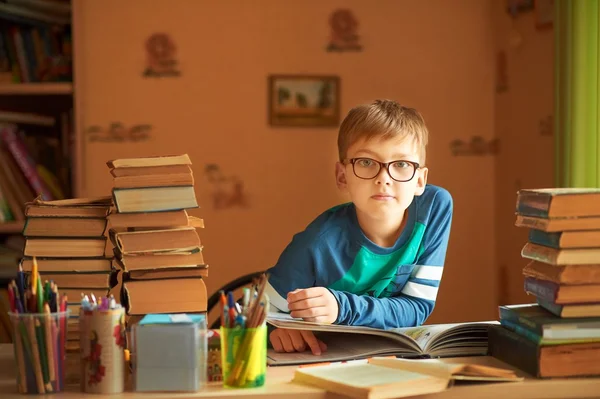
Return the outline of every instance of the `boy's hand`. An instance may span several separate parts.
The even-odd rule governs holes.
[[[337,318],[339,309],[337,301],[334,295],[327,289],[323,287],[314,287],[306,289],[298,289],[287,294],[288,307],[291,312],[291,316],[295,318],[301,318],[305,321],[323,323],[333,323]]]
[[[274,350],[277,352],[302,352],[306,350],[308,346],[314,355],[319,355],[327,349],[327,347],[325,343],[317,339],[311,331],[286,329],[278,329],[271,331],[269,338]]]

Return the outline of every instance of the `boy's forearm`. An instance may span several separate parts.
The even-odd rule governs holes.
[[[330,290],[337,299],[339,308],[338,317],[334,324],[340,324],[371,327],[375,328],[386,329],[402,327],[409,327],[421,325],[431,313],[435,303],[431,301],[422,300],[405,295],[401,295],[387,298],[378,298],[362,295],[358,295],[340,291]]]

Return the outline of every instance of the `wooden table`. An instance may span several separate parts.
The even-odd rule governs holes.
[[[545,380],[529,378],[523,372],[517,372],[527,378],[523,381],[514,383],[476,384],[459,384],[441,393],[414,397],[420,399],[482,399],[507,398],[516,399],[525,398],[556,399],[579,398],[600,398],[600,378],[587,379],[561,379]],[[212,384],[195,393],[142,393],[128,392],[112,395],[97,395],[80,393],[78,386],[68,387],[67,391],[59,394],[52,394],[51,398],[59,399],[70,398],[150,398],[154,399],[165,398],[198,398],[213,397],[222,399],[242,397],[253,398],[340,399],[344,397],[318,389],[290,382],[296,367],[269,367],[267,374],[267,384],[260,388],[235,390],[222,388],[219,384]],[[0,344],[0,399],[23,398],[16,390],[16,375],[11,344]],[[511,367],[492,357],[482,357],[450,358],[445,360],[451,362],[467,362],[509,368]]]

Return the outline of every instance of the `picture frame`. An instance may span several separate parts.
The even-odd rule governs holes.
[[[274,74],[268,76],[268,121],[271,126],[304,127],[337,127],[340,122],[340,77],[333,75],[298,75]]]

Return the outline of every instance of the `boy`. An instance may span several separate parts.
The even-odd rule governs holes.
[[[336,182],[339,189],[349,195],[351,202],[325,211],[304,230],[296,235],[281,255],[276,265],[269,270],[269,281],[265,291],[274,307],[306,321],[364,326],[385,329],[421,325],[433,310],[442,273],[450,231],[453,207],[451,195],[442,188],[426,184],[428,169],[424,166],[428,132],[423,119],[417,111],[389,100],[377,100],[370,104],[357,106],[350,111],[340,126],[338,140],[339,160],[335,168]],[[270,334],[270,341],[276,351],[303,351],[309,348],[316,356],[327,348],[309,331],[275,329]]]

